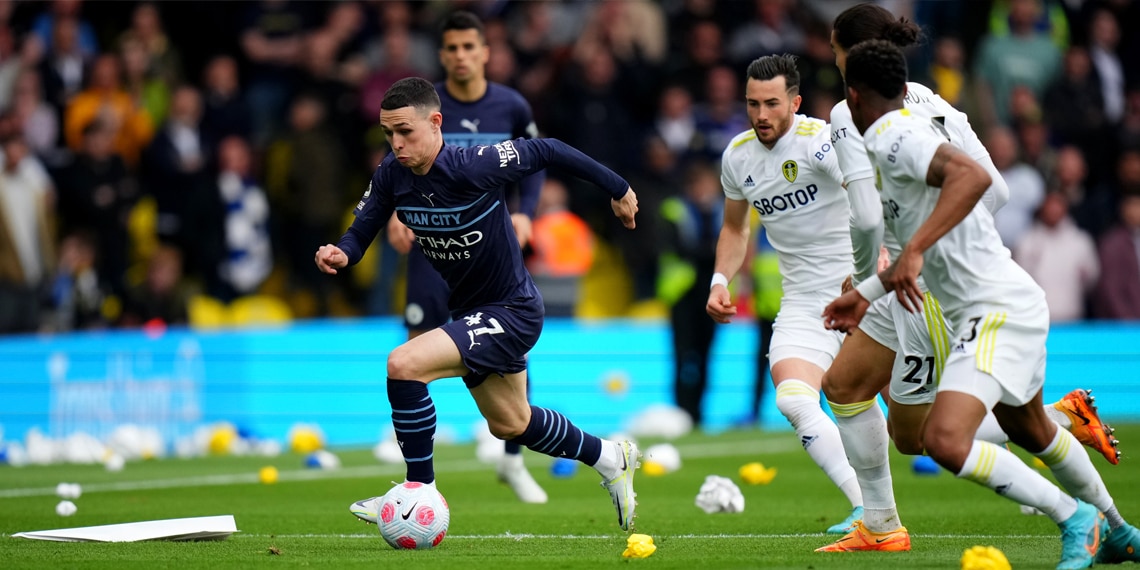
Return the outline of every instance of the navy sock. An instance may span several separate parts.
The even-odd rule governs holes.
[[[511,441],[525,446],[534,451],[555,457],[565,457],[581,461],[591,466],[597,463],[601,453],[602,441],[597,437],[589,434],[576,427],[563,415],[555,411],[530,405],[532,417],[529,424],[523,434]]]
[[[504,453],[510,455],[517,455],[521,453],[521,445],[513,440],[504,441]],[[526,391],[527,399],[529,402],[530,394],[530,386],[531,388],[529,368],[528,368],[527,372]]]
[[[407,480],[425,483],[434,482],[433,448],[437,422],[435,407],[425,383],[388,378],[387,382],[388,398],[391,405],[394,430],[407,466]]]

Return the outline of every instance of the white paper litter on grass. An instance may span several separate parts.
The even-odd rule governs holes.
[[[214,516],[183,518],[50,530],[23,532],[11,535],[25,539],[71,542],[130,542],[159,540],[172,541],[190,541],[223,540],[238,531],[233,515]]]

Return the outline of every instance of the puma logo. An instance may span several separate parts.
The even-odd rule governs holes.
[[[478,133],[478,126],[481,119],[476,119],[472,121],[468,119],[462,119],[460,122],[460,126],[468,130],[472,133]]]
[[[432,199],[434,195],[434,193],[428,194],[421,193],[421,196],[427,201],[428,201],[430,206],[434,207],[434,203]]]

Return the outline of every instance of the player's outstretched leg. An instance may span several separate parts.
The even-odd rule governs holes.
[[[406,463],[406,480],[420,482],[434,485],[435,479],[433,457],[434,438],[437,423],[435,407],[428,391],[427,383],[389,378],[387,382],[388,396],[392,411],[392,420],[396,436]],[[352,503],[349,508],[351,513],[363,521],[376,524],[378,497],[373,497]]]
[[[1120,452],[1117,448],[1119,443],[1113,436],[1115,429],[1100,420],[1095,404],[1095,397],[1091,395],[1092,390],[1078,389],[1073,390],[1052,405],[1044,407],[1047,415],[1062,427],[1070,431],[1080,443],[1099,452],[1113,465],[1118,465]]]
[[[624,531],[632,527],[636,505],[633,481],[635,471],[639,464],[640,453],[636,445],[630,442],[614,442],[596,437],[576,427],[564,415],[549,409],[530,406],[530,420],[524,432],[511,440],[534,451],[554,457],[564,457],[580,461],[595,468],[602,477],[602,485],[609,492],[617,514],[619,524]]]
[[[824,472],[847,497],[852,506],[852,512],[845,520],[826,529],[829,534],[845,534],[854,529],[854,522],[863,518],[862,498],[855,472],[847,461],[837,426],[826,414],[820,406],[819,392],[806,382],[796,379],[781,380],[776,389],[776,401],[777,407],[793,427],[804,449]]]
[[[521,447],[518,443],[511,441],[504,441],[504,453],[497,467],[497,474],[499,481],[507,484],[522,502],[532,504],[545,504],[548,499],[547,494],[531,475],[525,466],[521,452]],[[528,400],[530,395],[530,376],[528,371],[526,388]]]

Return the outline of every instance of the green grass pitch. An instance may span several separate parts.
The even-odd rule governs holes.
[[[973,545],[993,545],[1004,551],[1015,569],[1053,568],[1059,556],[1059,530],[1046,517],[1021,515],[1016,504],[944,472],[934,476],[917,476],[910,468],[910,457],[891,456],[900,515],[912,533],[913,549],[910,553],[820,554],[812,550],[833,540],[821,531],[847,514],[847,502],[801,450],[791,432],[734,431],[714,436],[692,435],[676,442],[685,463],[680,471],[659,477],[638,474],[637,532],[653,535],[659,550],[648,559],[622,559],[625,540],[608,497],[591,468],[580,468],[572,478],[552,478],[549,458],[525,451],[528,464],[551,498],[547,505],[520,505],[507,487],[497,482],[492,468],[475,461],[473,446],[439,446],[435,454],[439,488],[452,506],[449,536],[438,548],[427,551],[394,551],[380,539],[374,526],[359,522],[346,510],[351,501],[382,493],[402,475],[402,467],[378,465],[367,450],[339,451],[344,467],[337,471],[305,470],[299,455],[285,454],[276,458],[230,457],[132,462],[121,473],[108,473],[99,466],[0,467],[0,559],[4,568],[247,568],[258,567],[526,569],[546,568],[678,568],[911,569],[958,568],[961,552]],[[233,514],[241,531],[222,542],[101,544],[30,541],[7,536],[16,532],[158,519]],[[694,506],[694,498],[705,476],[715,473],[739,481],[737,469],[752,460],[780,470],[773,483],[765,486],[740,485],[747,501],[744,513],[707,515]],[[1129,455],[1129,442],[1140,442],[1140,424],[1118,428],[1125,454],[1119,466],[1112,467],[1098,455],[1093,458],[1125,518],[1140,521],[1140,467]],[[54,487],[61,480],[85,485],[76,516],[56,517]],[[280,468],[281,480],[272,486],[257,483],[257,469],[269,463]]]

